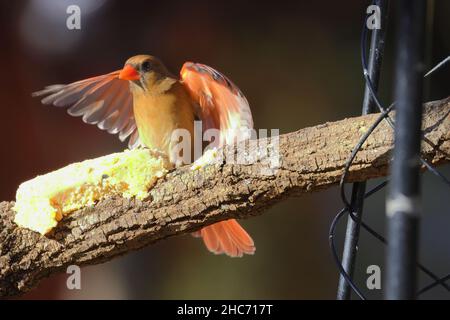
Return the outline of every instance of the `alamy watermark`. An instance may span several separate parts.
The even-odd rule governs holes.
[[[66,270],[66,272],[69,276],[67,278],[66,283],[66,287],[70,290],[81,290],[81,270],[79,266],[75,265],[69,265]]]
[[[269,130],[265,129],[258,129],[242,128],[226,130],[210,129],[203,131],[203,126],[202,121],[194,121],[194,138],[189,131],[185,129],[177,129],[172,132],[170,142],[170,154],[169,158],[174,165],[178,166],[191,163],[193,159],[199,159],[202,155],[206,155],[212,151],[214,155],[210,162],[245,165],[260,163],[260,173],[264,175],[274,175],[280,166],[279,135],[279,129],[271,129],[269,134]],[[209,144],[203,149],[204,143]],[[226,146],[223,148],[218,148],[221,146]]]
[[[379,6],[377,5],[371,5],[367,7],[366,13],[370,16],[368,16],[366,21],[366,25],[369,30],[381,29],[381,10]]]
[[[379,266],[377,265],[371,265],[367,267],[367,274],[369,275],[366,281],[366,285],[369,290],[372,290],[377,289],[377,290],[381,289],[381,270]]]
[[[67,7],[66,12],[69,15],[66,20],[66,25],[69,30],[80,30],[81,28],[81,10],[79,6],[75,5],[71,5]]]

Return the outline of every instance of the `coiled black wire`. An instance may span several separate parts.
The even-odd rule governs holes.
[[[361,36],[361,61],[365,83],[369,90],[372,99],[381,113],[367,131],[361,138],[353,149],[349,157],[346,162],[343,173],[340,180],[340,194],[345,207],[338,212],[332,221],[329,232],[329,243],[333,258],[341,274],[352,289],[362,300],[367,299],[345,270],[338,255],[335,243],[335,238],[336,228],[340,220],[347,214],[356,222],[358,218],[353,215],[353,209],[346,196],[345,189],[345,180],[351,166],[357,154],[365,142],[382,121],[385,120],[393,129],[395,125],[394,121],[389,117],[389,113],[395,108],[395,102],[391,104],[388,108],[383,107],[375,90],[369,75],[367,64],[366,56],[367,38],[366,17],[364,20],[363,29]],[[417,262],[417,267],[434,281],[418,291],[418,296],[439,285],[450,291],[450,287],[445,282],[450,279],[450,274],[440,278],[422,264]],[[424,167],[433,174],[441,179],[443,183],[450,187],[450,180],[443,175],[425,160],[421,157],[421,162]],[[387,242],[385,238],[362,221],[360,221],[360,225],[370,234],[381,242],[386,245]],[[384,188],[388,183],[388,181],[384,181],[365,193],[364,198],[367,198]],[[448,57],[430,70],[424,77],[427,77],[450,61],[450,57]],[[423,134],[422,139],[433,147]]]

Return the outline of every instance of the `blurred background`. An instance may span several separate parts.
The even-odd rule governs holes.
[[[364,86],[360,63],[360,35],[364,14],[369,1],[279,1],[266,4],[260,1],[189,1],[29,0],[1,2],[0,7],[0,58],[2,69],[0,97],[2,114],[0,149],[0,200],[13,200],[18,186],[21,182],[71,163],[123,150],[126,146],[115,137],[66,114],[65,110],[43,105],[29,94],[50,84],[67,83],[119,69],[127,58],[136,54],[147,53],[160,57],[175,74],[186,60],[207,64],[223,72],[239,86],[249,100],[257,128],[279,128],[281,133],[360,114]],[[337,187],[322,192],[291,199],[275,206],[261,216],[242,222],[256,241],[256,255],[238,259],[210,255],[200,241],[187,235],[169,239],[103,264],[82,268],[82,289],[70,291],[65,286],[66,274],[49,277],[37,289],[22,297],[32,299],[129,299],[133,298],[146,299],[335,299],[338,274],[328,246],[328,231],[332,218],[342,206]],[[450,222],[449,189],[432,175],[423,174],[423,216],[421,228],[421,261],[440,276],[450,273]],[[436,0],[428,27],[427,63],[429,68],[450,54],[450,1]],[[365,288],[367,266],[375,264],[383,268],[384,246],[362,230],[357,263],[356,280]],[[394,23],[390,23],[380,88],[382,101],[386,104],[392,101],[393,37]],[[376,230],[384,234],[384,193],[380,192],[365,203],[364,219]],[[450,67],[433,74],[426,93],[426,100],[440,99],[450,95]],[[67,30],[67,7],[74,4],[81,8],[81,30]],[[422,298],[449,298],[448,293],[437,287]],[[381,290],[366,291],[369,298],[381,298]],[[345,222],[339,228],[338,244],[342,243]],[[439,169],[449,178],[450,168],[448,164]],[[421,285],[429,283],[430,279],[421,274]]]

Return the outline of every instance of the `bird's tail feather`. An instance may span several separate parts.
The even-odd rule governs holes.
[[[236,220],[232,219],[230,220],[222,221],[206,227],[195,233],[193,235],[202,237],[205,244],[209,251],[213,252],[215,254],[220,254],[224,253],[231,257],[241,257],[245,254],[254,254],[255,250],[254,242],[247,232],[240,226]]]

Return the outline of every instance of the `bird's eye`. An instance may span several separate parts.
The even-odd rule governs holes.
[[[141,70],[144,72],[146,72],[150,71],[152,66],[151,67],[151,62],[149,61],[144,61],[141,66]]]

